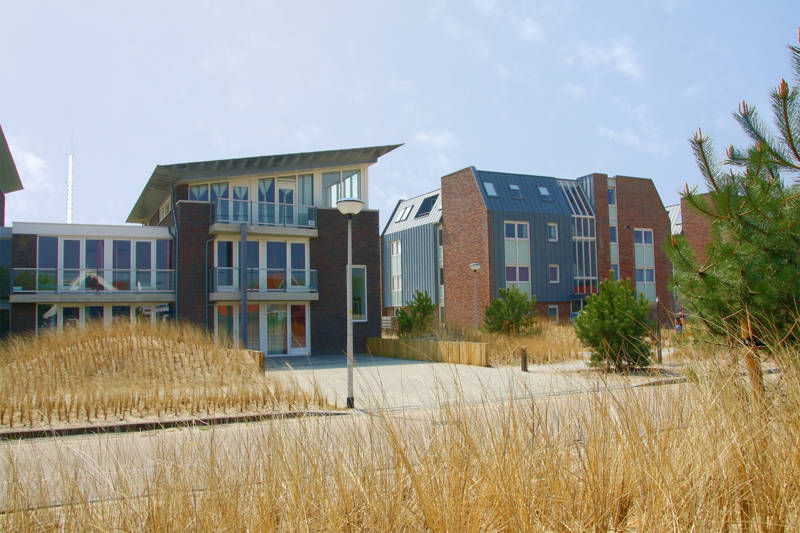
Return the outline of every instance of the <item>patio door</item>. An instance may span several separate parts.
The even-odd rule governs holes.
[[[281,224],[290,225],[294,225],[295,215],[294,211],[295,209],[294,203],[296,184],[296,180],[293,176],[292,178],[277,178],[278,192],[278,200],[280,204],[280,220]]]
[[[292,304],[288,306],[290,311],[289,346],[291,355],[308,355],[307,330],[307,312],[308,306],[305,304]]]

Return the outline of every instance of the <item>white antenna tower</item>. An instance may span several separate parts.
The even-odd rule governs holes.
[[[67,192],[66,220],[67,224],[72,224],[73,214],[73,154],[69,154],[68,159],[68,169]]]

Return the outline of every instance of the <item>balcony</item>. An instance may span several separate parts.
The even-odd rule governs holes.
[[[243,223],[249,226],[248,230],[256,232],[311,236],[316,237],[317,231],[317,208],[312,206],[273,202],[260,202],[241,200],[216,199],[213,203],[213,211],[211,233],[236,231]]]
[[[317,271],[304,269],[271,269],[247,268],[245,274],[245,281],[249,299],[258,300],[318,300]],[[212,270],[211,291],[211,301],[234,299],[240,292],[239,268],[216,267]]]
[[[12,302],[59,301],[107,301],[111,302],[124,301],[173,301],[175,289],[174,269],[149,269],[145,270],[127,269],[63,269],[41,268],[13,268],[11,272],[11,294],[10,298]]]

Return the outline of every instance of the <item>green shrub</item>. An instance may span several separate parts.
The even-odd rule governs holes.
[[[598,293],[589,297],[585,308],[575,320],[574,325],[576,334],[583,344],[592,350],[591,359],[593,366],[605,366],[607,370],[612,366],[617,370],[628,370],[649,365],[650,347],[644,337],[651,332],[646,320],[650,304],[645,300],[637,300],[629,279],[614,281],[612,277],[600,283]]]
[[[406,307],[399,309],[397,315],[398,333],[400,336],[409,337],[424,336],[430,334],[433,330],[436,308],[427,292],[416,291],[413,298]]]
[[[493,300],[490,305],[486,307],[484,325],[489,332],[499,332],[519,334],[525,332],[529,332],[533,329],[535,312],[534,308],[535,296],[531,296],[515,287],[499,289],[500,297]]]

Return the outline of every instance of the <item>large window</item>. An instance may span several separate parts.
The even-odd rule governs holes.
[[[356,265],[352,265],[352,286],[353,290],[352,295],[353,321],[358,322],[367,322],[367,277],[366,266]]]
[[[402,306],[402,277],[401,240],[394,240],[390,242],[390,258],[391,300],[391,307]]]
[[[527,222],[520,222],[506,221],[504,225],[505,275],[506,287],[514,286],[527,294],[531,294],[530,261],[529,227]]]
[[[652,229],[642,228],[634,228],[634,262],[636,285],[636,291],[640,298],[646,299],[652,303],[655,302],[656,294],[654,257],[653,234]]]
[[[361,198],[361,182],[359,170],[342,170],[344,171],[324,172],[322,178],[324,197],[324,203],[326,207],[335,208],[339,199],[344,198]]]

